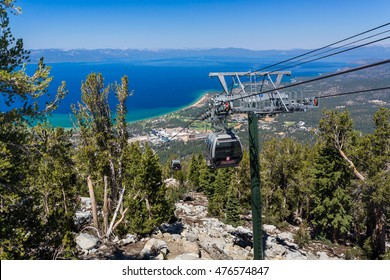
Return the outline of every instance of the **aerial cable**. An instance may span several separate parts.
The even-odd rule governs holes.
[[[321,57],[312,59],[313,60],[306,61],[290,66],[281,68],[267,73],[268,74],[287,69],[287,68],[291,68],[306,64],[312,62],[322,59],[326,58],[355,49],[365,46],[382,41],[390,38],[390,36],[388,36],[383,38],[382,38],[372,41],[346,49],[338,51],[334,53],[329,54]],[[251,85],[246,85],[245,87],[244,85],[244,90],[245,90]],[[260,92],[249,96],[253,96],[256,95],[260,93],[264,93],[265,92]],[[238,94],[242,92],[243,92],[242,88],[238,93]],[[247,72],[248,74],[252,72]],[[257,78],[258,80],[261,76]],[[272,91],[271,89],[270,91],[266,91],[268,92]],[[273,89],[276,90],[278,89]],[[242,98],[237,98],[240,99]]]
[[[254,71],[260,71],[279,65],[284,63],[289,62],[298,58],[320,51],[338,44],[368,33],[373,31],[384,27],[390,25],[390,22],[374,28],[368,30],[349,37],[338,41],[327,45],[323,47],[313,50],[297,56],[291,58],[274,64],[261,68]],[[249,73],[253,71],[248,72]]]
[[[306,61],[293,65],[283,67],[273,71],[267,72],[267,74],[271,74],[278,71],[284,70],[288,68],[293,68],[299,66],[322,59],[346,52],[359,48],[379,42],[390,38],[390,36],[388,36],[379,39],[362,44],[346,49],[342,50],[326,55],[319,57]],[[253,71],[249,71],[244,74],[250,74],[250,73],[262,70],[263,69],[258,69],[260,70]],[[365,39],[381,34],[381,33],[379,33],[372,36],[365,38]],[[248,85],[244,86],[244,90],[247,89]],[[389,31],[388,29],[387,31],[383,32],[382,33],[385,33]],[[240,94],[243,90],[240,90],[239,92]],[[321,48],[319,49],[324,49],[325,47]],[[302,55],[300,56],[296,56],[299,57],[304,56]],[[390,24],[390,23],[386,24],[386,25]],[[256,78],[259,79],[260,77]],[[333,48],[332,51],[334,50]],[[282,63],[277,63],[280,64]]]
[[[209,108],[206,108],[200,113],[190,122],[183,128],[181,130],[171,137],[170,136],[170,141],[177,137],[180,133],[186,129],[193,123],[198,120],[199,120],[198,118],[204,114]]]
[[[320,96],[316,97],[318,99],[323,99],[333,97],[346,95],[355,94],[370,92],[377,91],[386,90],[390,90],[390,86],[386,87],[376,88],[371,89],[361,90],[349,92],[338,93],[336,94]]]
[[[262,92],[262,94],[284,89],[302,85],[330,78],[359,71],[370,68],[390,63],[390,59],[375,63],[355,68],[350,69],[332,74],[325,76],[318,77],[313,79],[297,83],[284,86],[274,89],[269,90]],[[384,90],[390,89],[390,87],[384,87],[372,89],[362,90],[346,93],[341,93],[327,96],[323,96],[315,97],[321,99],[338,96],[350,94],[362,93],[366,92]],[[196,121],[200,120],[199,117],[203,114],[209,110],[209,108],[206,108],[199,114],[190,122],[183,128],[181,130],[171,137],[171,140],[178,136],[178,135]],[[257,95],[258,93],[252,94],[229,100],[230,101],[234,101]]]
[[[368,30],[349,37],[327,45],[323,47],[316,49],[294,57],[259,69],[254,71],[248,71],[248,73],[264,70],[284,63],[292,61],[336,45],[338,44],[371,32],[377,30],[386,26],[390,25],[390,23],[387,23]],[[261,93],[268,93],[273,91],[282,89],[289,88],[324,79],[334,77],[339,75],[346,74],[364,69],[381,65],[385,64],[390,62],[388,59],[384,61],[380,62],[356,68],[351,69],[333,74],[298,83],[277,88],[278,89],[269,90]],[[373,41],[351,48],[334,53],[318,58],[295,65],[291,67],[296,67],[304,64],[325,58],[348,51],[384,40],[390,37],[386,37]],[[206,108],[199,114],[181,130],[171,137],[171,140],[178,136],[181,132],[188,128],[191,124],[198,120],[199,117],[209,110],[209,108]],[[346,44],[337,48],[336,49],[370,38],[383,34],[389,31],[389,30],[361,39],[351,43]],[[238,100],[257,95],[257,93],[230,100],[233,101]],[[303,59],[306,59],[317,55],[312,55]],[[325,53],[330,51],[320,52],[319,54]],[[325,97],[319,97],[322,98],[327,98]],[[331,51],[336,50],[332,49]]]
[[[385,37],[372,41],[346,49],[342,50],[326,55],[316,58],[306,61],[290,66],[286,66],[270,72],[268,73],[271,73],[287,69],[288,68],[292,68],[303,65],[304,64],[316,61],[322,59],[326,58],[339,54],[349,51],[359,48],[375,43],[385,40],[390,38],[390,36],[386,36],[388,37]]]
[[[350,45],[350,44],[359,42],[385,33],[389,31],[389,30],[384,31],[353,42],[352,43],[348,43],[342,46],[337,47],[327,51],[304,58],[303,57],[336,45],[349,40],[371,32],[382,28],[386,26],[390,25],[390,22],[384,24],[357,34],[338,41],[327,45],[322,47],[288,59],[259,69],[247,72],[246,74],[250,74],[250,73],[264,70],[275,66],[301,58],[299,61],[325,53],[336,50],[344,46]],[[319,60],[325,58],[345,52],[375,43],[390,38],[390,37],[386,37],[378,40],[373,41],[360,45],[341,51],[324,56],[297,64],[269,72],[268,74],[288,68],[293,68],[301,65]],[[246,86],[243,88],[245,89],[248,87]]]
[[[331,52],[342,48],[356,43],[361,42],[370,38],[377,37],[375,36],[381,35],[385,33],[390,32],[390,30],[386,30],[386,31],[381,32],[364,38],[339,46],[335,48],[329,49],[313,55],[297,60],[294,62],[299,62],[309,58],[315,57],[319,55]],[[295,65],[287,65],[286,68],[295,67],[300,65],[302,64],[299,64]],[[387,37],[382,40],[389,38]],[[276,70],[274,71],[278,71],[280,70]],[[339,53],[334,53],[337,54]],[[310,62],[312,61],[307,61]],[[321,59],[320,57],[319,59]],[[284,67],[283,69],[285,69]],[[272,73],[271,71],[270,73]]]
[[[239,100],[258,95],[259,94],[269,93],[277,90],[281,90],[310,83],[342,75],[374,67],[390,63],[390,59],[389,59],[382,61],[371,64],[366,65],[342,71],[324,76],[318,77],[313,79],[300,82],[284,86],[258,93],[250,94],[240,97],[232,99],[229,99],[230,102],[233,101]]]

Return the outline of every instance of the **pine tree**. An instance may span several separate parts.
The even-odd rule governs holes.
[[[188,181],[189,181],[193,188],[198,188],[199,186],[200,166],[200,161],[198,160],[202,160],[194,154],[192,154],[191,161],[189,166],[188,175]]]
[[[27,177],[30,188],[36,198],[41,202],[35,205],[35,210],[40,222],[41,226],[37,240],[46,243],[44,247],[40,248],[40,258],[52,258],[55,251],[56,257],[68,257],[72,256],[70,248],[74,245],[72,241],[72,233],[75,229],[74,222],[74,218],[77,198],[76,177],[71,151],[72,145],[70,141],[71,133],[67,132],[62,128],[53,128],[45,123],[39,124],[32,129],[32,147],[30,151],[33,155],[30,164],[29,176]],[[46,238],[50,235],[50,239]]]
[[[250,174],[249,153],[246,151],[243,152],[243,157],[241,161],[239,166],[237,167],[235,172],[236,174],[236,180],[238,188],[237,189],[238,193],[239,203],[243,209],[247,209],[247,210],[251,209],[251,181]]]
[[[105,240],[109,239],[112,231],[116,229],[116,225],[122,222],[126,211],[122,206],[122,198],[126,189],[126,182],[124,182],[126,175],[125,157],[128,152],[128,145],[127,140],[128,136],[127,127],[125,119],[127,111],[126,104],[127,99],[131,94],[128,89],[128,80],[126,76],[122,77],[121,84],[116,83],[112,86],[104,84],[104,79],[101,74],[91,73],[82,84],[81,91],[81,96],[82,102],[72,106],[72,109],[75,115],[80,135],[80,141],[76,156],[79,175],[82,180],[88,182],[88,188],[91,197],[95,197],[98,204],[103,202],[103,228],[98,228]],[[112,118],[113,114],[109,105],[109,96],[113,89],[118,101],[115,122]],[[99,223],[97,216],[97,210],[93,208],[94,224],[97,228]],[[114,221],[120,210],[121,216],[118,221]],[[111,204],[109,209],[108,196],[110,192]],[[110,226],[108,226],[109,217],[111,220]],[[129,163],[132,168],[136,168]]]
[[[307,194],[307,190],[304,185],[305,180],[302,175],[304,171],[304,160],[305,156],[304,147],[296,141],[287,137],[281,140],[273,139],[264,143],[260,158],[262,182],[262,192],[264,199],[264,209],[269,222],[281,222],[286,220],[292,222],[301,210],[305,201],[304,199]]]
[[[341,112],[334,110],[327,111],[325,109],[323,112],[323,116],[320,121],[319,125],[320,135],[321,139],[338,151],[341,157],[348,163],[356,178],[362,181],[365,180],[364,176],[358,171],[353,162],[347,155],[346,150],[351,146],[352,140],[355,136],[355,132],[353,129],[353,124],[352,120],[348,111]]]
[[[365,184],[359,193],[362,193],[361,201],[365,210],[361,215],[363,222],[365,222],[365,229],[366,244],[365,248],[370,258],[376,259],[385,253],[386,233],[387,219],[390,215],[390,176],[389,172],[390,160],[390,109],[381,108],[374,116],[375,130],[373,134],[361,138],[359,150],[357,156],[360,160],[360,165],[367,173],[367,179]],[[363,234],[361,231],[359,234]]]
[[[164,183],[163,184],[162,169],[158,157],[148,145],[146,145],[145,150],[140,158],[138,158],[138,164],[137,172],[133,178],[130,174],[126,178],[131,181],[132,186],[131,190],[126,197],[125,206],[129,208],[127,215],[127,227],[132,233],[145,234],[149,233],[164,222],[166,222],[172,217],[173,211],[173,207],[169,203],[165,196],[166,190]],[[139,150],[135,147],[134,147],[132,156],[134,163],[137,161],[134,156]]]
[[[240,225],[240,207],[238,195],[238,186],[236,181],[232,179],[228,190],[227,191],[226,213],[226,223],[231,225],[236,226]]]
[[[214,192],[214,188],[213,185],[216,178],[216,173],[217,173],[215,169],[210,169],[202,160],[199,170],[199,182],[198,186],[197,191],[202,192],[203,192],[207,195],[209,199],[213,196]]]
[[[23,63],[28,61],[28,51],[24,51],[22,39],[14,39],[9,26],[8,12],[19,13],[20,9],[11,1],[0,1],[0,79],[1,103],[6,106],[0,114],[0,174],[0,194],[1,198],[0,215],[0,259],[44,258],[53,257],[55,250],[61,251],[66,244],[61,245],[62,241],[68,244],[69,238],[65,237],[71,227],[68,217],[60,214],[49,211],[44,214],[40,211],[45,205],[41,195],[43,187],[39,181],[39,173],[34,167],[40,168],[42,164],[42,146],[27,125],[27,115],[31,120],[42,119],[56,108],[66,93],[65,82],[60,86],[54,99],[47,103],[44,109],[37,106],[37,100],[48,92],[48,87],[53,78],[50,75],[50,68],[45,65],[41,59],[35,72],[31,76],[26,73]],[[72,192],[66,189],[64,193],[69,195],[65,200],[62,195],[60,200],[48,190],[48,205],[62,204],[67,206],[69,215],[72,215]],[[49,128],[43,128],[51,145],[62,148],[66,144],[53,137],[54,132]],[[62,229],[50,231],[54,215],[57,217],[56,223],[63,225]],[[57,163],[62,159],[53,159],[54,166],[48,166],[49,169],[58,167]],[[55,172],[50,178],[57,182],[59,174]],[[68,165],[62,167],[65,174],[69,174]],[[18,100],[23,104],[19,107],[15,106]]]
[[[29,51],[25,50],[22,38],[16,39],[13,35],[9,26],[10,21],[8,15],[10,13],[17,14],[21,13],[21,8],[15,5],[16,1],[12,0],[0,1],[0,93],[1,91],[0,101],[9,108],[18,101],[23,105],[15,107],[10,110],[4,110],[0,113],[6,122],[19,121],[21,116],[28,116],[33,119],[39,116],[44,116],[57,108],[59,102],[63,99],[67,92],[64,81],[58,89],[55,98],[46,103],[46,108],[40,108],[36,102],[42,96],[47,94],[49,84],[54,78],[49,76],[51,68],[46,66],[41,58],[36,70],[32,75],[28,75],[23,64],[29,61]]]
[[[121,84],[115,83],[113,87],[115,93],[118,100],[116,115],[116,121],[117,139],[113,143],[114,147],[115,147],[114,151],[115,157],[118,157],[117,164],[117,176],[116,180],[118,189],[120,190],[124,187],[122,185],[124,169],[123,171],[124,161],[124,151],[126,147],[129,136],[127,129],[126,119],[127,111],[126,103],[129,96],[133,95],[129,91],[128,80],[128,76],[121,77]]]
[[[314,183],[312,191],[312,200],[311,221],[315,228],[315,232],[317,236],[322,236],[334,241],[341,237],[345,236],[351,226],[352,218],[350,214],[351,204],[351,198],[347,191],[350,185],[351,174],[346,164],[339,154],[338,151],[331,147],[323,147],[315,164],[314,179]]]

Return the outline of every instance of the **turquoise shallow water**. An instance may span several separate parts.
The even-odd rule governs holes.
[[[144,109],[133,109],[129,111],[125,121],[129,122],[133,122],[147,119],[160,116],[174,112],[182,109],[198,101],[206,93],[211,90],[204,91],[199,91],[199,96],[190,103],[183,106],[173,107],[163,107]],[[56,127],[72,128],[72,115],[69,111],[69,113],[57,113],[53,114],[48,118],[50,123]]]

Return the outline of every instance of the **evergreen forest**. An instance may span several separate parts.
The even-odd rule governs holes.
[[[65,81],[60,84],[55,95],[47,91],[52,80],[51,69],[42,58],[32,74],[27,74],[24,64],[29,62],[29,51],[24,49],[23,40],[14,37],[11,31],[9,16],[20,12],[13,0],[1,0],[0,5],[0,79],[1,105],[5,107],[0,114],[0,259],[78,259],[74,237],[82,229],[74,222],[75,212],[80,206],[80,196],[91,197],[93,219],[90,230],[104,242],[108,242],[115,236],[122,236],[129,232],[143,236],[150,234],[161,224],[174,221],[174,204],[186,193],[191,191],[202,192],[209,198],[208,214],[234,226],[243,225],[243,217],[250,213],[251,188],[249,170],[249,157],[246,150],[239,167],[215,170],[208,167],[201,152],[195,149],[190,156],[182,159],[182,170],[172,173],[169,160],[177,158],[172,149],[168,160],[162,161],[153,146],[146,143],[130,143],[128,128],[125,119],[127,112],[126,103],[131,97],[132,93],[127,76],[119,77],[117,83],[105,84],[102,74],[90,73],[81,84],[81,101],[71,106],[75,128],[71,130],[51,126],[47,118],[61,103],[67,92]],[[355,255],[362,259],[390,259],[390,252],[386,245],[389,239],[390,199],[390,108],[381,107],[372,117],[374,125],[372,132],[364,134],[356,130],[349,112],[345,110],[323,110],[314,143],[308,143],[288,137],[267,139],[261,142],[260,166],[262,206],[264,223],[280,226],[291,224],[301,227],[297,235],[302,245],[312,240],[327,240],[333,243],[349,244]],[[167,188],[166,179],[173,178],[181,184],[178,189]],[[39,99],[50,94],[52,98],[44,107],[38,105]],[[115,96],[117,105],[114,111],[108,104],[109,96]]]

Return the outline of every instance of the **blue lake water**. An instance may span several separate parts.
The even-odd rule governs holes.
[[[236,60],[222,61],[218,59],[182,59],[145,61],[141,62],[115,61],[93,62],[46,63],[52,67],[51,73],[54,78],[48,91],[54,94],[61,81],[66,81],[69,93],[49,120],[55,126],[71,127],[71,105],[80,101],[81,91],[81,82],[86,79],[87,75],[93,72],[102,73],[107,85],[116,81],[120,82],[122,76],[127,75],[129,79],[129,88],[134,91],[134,95],[128,99],[127,105],[128,109],[127,121],[135,121],[170,113],[193,103],[208,91],[222,91],[218,79],[210,79],[207,75],[211,72],[234,71],[246,71],[258,69],[264,66],[257,62]],[[289,79],[301,76],[315,76],[327,72],[332,72],[345,65],[338,63],[314,63],[295,70]],[[112,93],[109,102],[113,109],[115,108],[115,97]],[[35,65],[28,65],[28,73],[34,69]],[[42,99],[40,104],[44,104],[48,100]],[[5,110],[2,105],[0,110]]]

